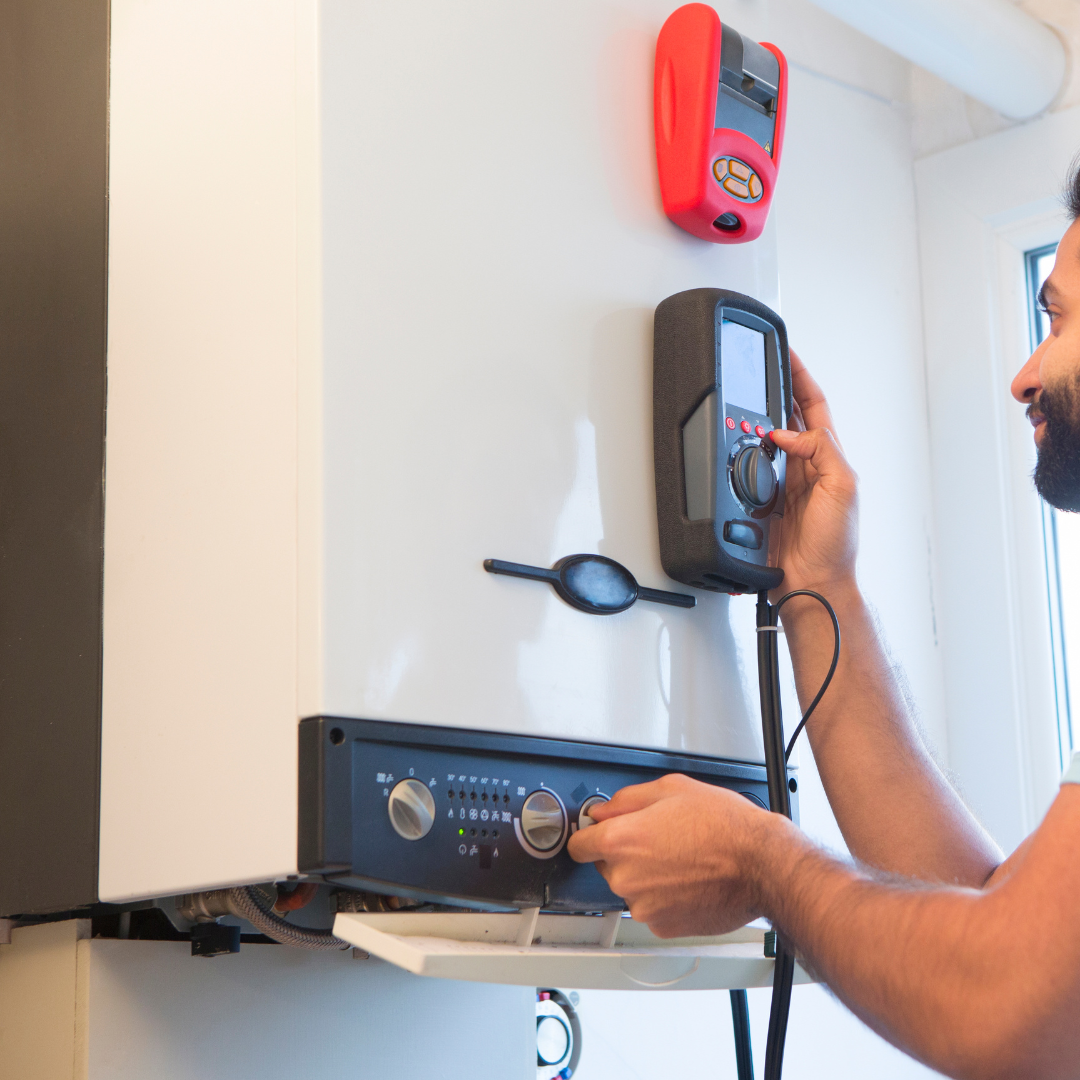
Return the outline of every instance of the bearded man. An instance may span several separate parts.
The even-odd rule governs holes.
[[[830,599],[843,630],[843,644],[835,680],[806,727],[823,783],[855,866],[822,852],[788,820],[755,807],[739,795],[679,775],[628,788],[589,812],[598,824],[576,833],[568,847],[575,860],[595,862],[614,892],[627,900],[632,916],[663,937],[726,932],[762,915],[773,923],[807,966],[859,1017],[894,1045],[948,1076],[963,1078],[1051,1078],[1080,1076],[1080,752],[1075,757],[1041,826],[1007,859],[973,817],[925,747],[856,580],[857,480],[841,449],[828,404],[804,365],[792,354],[796,430],[774,432],[774,441],[788,456],[783,548],[784,590],[813,589]],[[1010,389],[1033,423],[1038,458],[1034,481],[1041,496],[1060,510],[1080,511],[1080,170],[1070,180],[1065,202],[1072,220],[1040,296],[1051,330],[1015,378]],[[834,639],[828,617],[812,599],[798,597],[785,605],[782,616],[801,705],[806,708],[831,660]]]

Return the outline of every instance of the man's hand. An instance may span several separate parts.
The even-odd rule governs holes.
[[[610,801],[589,810],[596,824],[578,832],[569,840],[569,852],[577,862],[595,862],[614,893],[626,899],[632,916],[662,938],[724,933],[746,924],[760,913],[755,893],[754,852],[760,848],[763,836],[780,821],[736,793],[674,774],[650,783],[620,789]]]
[[[834,593],[854,583],[858,531],[857,480],[835,437],[835,426],[825,396],[796,353],[790,352],[795,406],[789,431],[779,430],[772,432],[772,441],[787,454],[785,507],[781,539],[780,564],[786,574],[782,591],[805,588]]]

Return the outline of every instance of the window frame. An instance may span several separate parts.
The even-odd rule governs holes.
[[[1058,735],[1059,762],[1063,771],[1070,758],[1074,744],[1066,638],[1059,558],[1057,511],[1043,500],[1041,510],[1045,563],[1046,596],[1051,646],[1051,655]],[[1040,259],[1057,252],[1057,241],[1027,251],[1024,255],[1029,317],[1030,348],[1033,352],[1044,339],[1044,320],[1038,295],[1041,286],[1039,268]]]

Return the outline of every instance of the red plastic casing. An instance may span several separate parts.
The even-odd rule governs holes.
[[[663,24],[657,43],[654,82],[654,121],[660,186],[665,214],[677,225],[696,236],[714,243],[740,243],[754,240],[761,234],[768,216],[780,164],[786,116],[788,71],[786,59],[779,48],[763,41],[762,46],[776,56],[780,70],[772,155],[742,132],[714,126],[720,76],[722,31],[718,14],[706,4],[692,3],[676,9]],[[750,166],[760,177],[763,190],[759,201],[748,203],[730,196],[713,177],[712,164],[721,157],[734,157]],[[725,212],[735,213],[743,224],[739,230],[727,232],[717,229],[712,223]]]

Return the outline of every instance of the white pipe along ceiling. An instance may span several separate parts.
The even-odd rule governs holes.
[[[1054,102],[1065,80],[1069,61],[1063,41],[1053,30],[1008,0],[813,0],[819,7],[1009,118],[1022,120],[1039,114]]]

